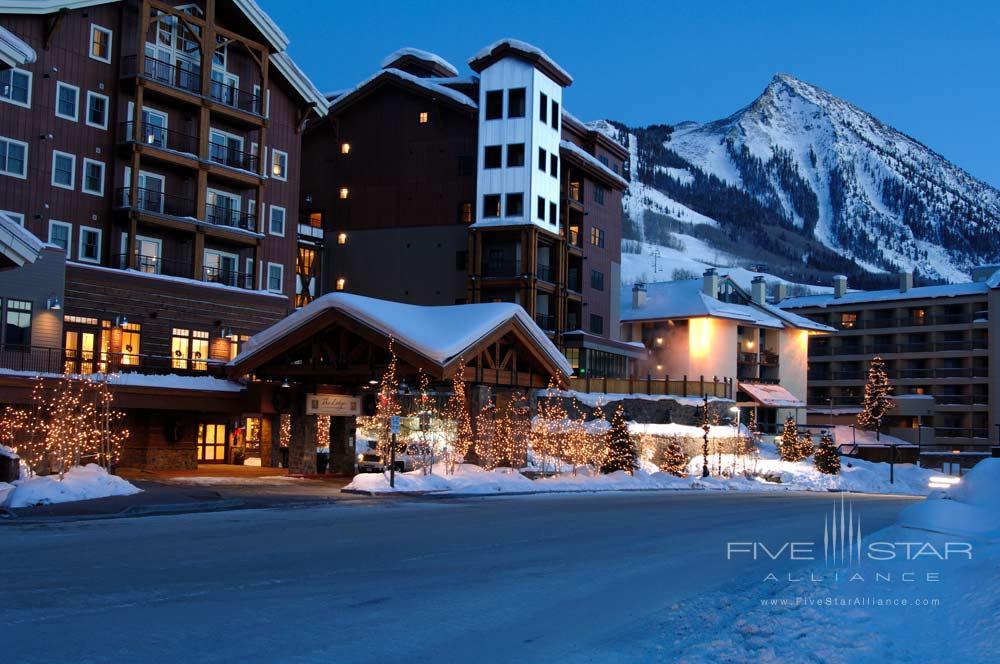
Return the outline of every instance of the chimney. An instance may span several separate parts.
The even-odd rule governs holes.
[[[788,297],[788,285],[784,282],[779,282],[776,287],[776,293],[775,297],[777,302],[781,302]]]
[[[638,282],[633,285],[632,292],[632,309],[639,309],[644,307],[646,300],[646,287],[644,283]]]
[[[899,289],[901,293],[905,293],[913,288],[913,271],[899,271]]]
[[[719,278],[717,273],[714,268],[708,268],[703,275],[703,293],[713,298],[718,298]]]
[[[752,279],[751,286],[751,298],[753,303],[759,305],[765,304],[766,294],[766,284],[763,276],[756,276]]]
[[[843,275],[837,275],[833,277],[834,297],[839,298],[846,294],[847,290],[847,277]]]

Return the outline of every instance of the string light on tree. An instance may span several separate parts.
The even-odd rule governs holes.
[[[876,440],[880,440],[880,430],[883,418],[893,404],[890,395],[892,388],[889,381],[884,362],[880,356],[875,356],[870,363],[861,411],[858,415],[857,422],[859,427],[863,429],[876,432]]]
[[[828,433],[824,432],[816,449],[814,457],[814,462],[817,469],[822,473],[834,475],[840,473],[841,467],[840,457],[834,443],[832,436]]]

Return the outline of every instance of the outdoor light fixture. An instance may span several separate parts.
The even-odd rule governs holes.
[[[284,388],[290,388],[291,386],[287,379],[287,378],[282,382],[281,387]]]
[[[337,238],[337,244],[342,245],[346,244],[347,240],[347,234],[345,233],[340,233]]]
[[[376,385],[380,382],[378,380],[372,379],[368,381],[370,385]]]
[[[274,163],[272,166],[272,174],[275,176],[280,176],[282,173],[282,169],[280,163]]]
[[[123,327],[128,324],[127,317],[123,315],[120,315],[115,318],[115,327]]]
[[[58,311],[62,309],[60,298],[53,296],[48,298],[46,302],[46,309],[50,311]]]
[[[344,278],[338,278],[336,281],[336,290],[338,291],[342,291],[345,289],[346,283],[346,279]]]

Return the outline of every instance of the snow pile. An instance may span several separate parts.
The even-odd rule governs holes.
[[[458,69],[448,61],[434,53],[422,49],[411,47],[405,47],[392,52],[381,61],[380,66],[383,69],[390,68],[401,59],[408,56],[421,60],[435,63],[452,74],[457,77],[459,73]]]
[[[4,485],[0,483],[0,506],[8,508],[17,508],[94,499],[115,496],[133,495],[142,491],[122,478],[108,474],[103,468],[95,464],[88,464],[87,466],[71,468],[60,482],[58,475],[38,476],[29,479],[19,480],[5,487],[14,487],[5,491]]]
[[[596,407],[597,405],[606,406],[610,403],[627,399],[636,399],[653,401],[670,400],[684,406],[698,407],[703,405],[704,401],[701,397],[684,397],[673,395],[634,393],[590,393],[568,390],[547,390],[539,393],[539,396],[574,398],[581,403],[591,407]],[[709,397],[709,402],[724,401],[732,403],[734,400],[715,397]]]
[[[965,537],[1000,540],[1000,459],[988,458],[978,463],[954,488],[934,495],[925,502],[909,507],[900,517],[901,525],[917,529]]]

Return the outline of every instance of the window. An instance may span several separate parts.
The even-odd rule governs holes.
[[[484,147],[484,169],[491,169],[500,168],[502,165],[502,146],[498,145],[492,145]]]
[[[591,228],[591,244],[603,248],[605,245],[605,231],[595,226],[591,227]]]
[[[547,151],[543,148],[538,148],[538,170],[542,171],[543,173],[546,172],[547,166]]]
[[[268,229],[270,234],[283,237],[285,234],[285,224],[286,212],[284,208],[279,206],[271,205],[270,210],[269,222]]]
[[[593,188],[593,194],[594,202],[604,205],[605,191],[604,187],[595,184]]]
[[[337,291],[341,291],[345,290],[346,286],[346,279],[340,276],[335,283],[335,287]]]
[[[558,218],[558,207],[556,203],[549,203],[549,223],[556,226]]]
[[[591,270],[591,288],[603,291],[604,289],[604,276],[603,272],[596,270]]]
[[[231,167],[251,170],[253,165],[246,160],[243,152],[244,142],[243,137],[213,128],[209,132],[209,157],[211,161]]]
[[[495,90],[493,91],[487,91],[485,96],[486,102],[486,107],[485,120],[501,119],[503,115],[503,90]]]
[[[540,91],[539,98],[539,121],[544,124],[547,124],[548,120],[547,111],[548,113],[548,98],[546,94]]]
[[[91,23],[90,30],[90,49],[89,53],[91,58],[100,61],[107,63],[111,63],[111,58],[113,34],[111,30],[102,27]]]
[[[550,156],[550,176],[558,178],[558,170],[559,158],[555,153]]]
[[[559,131],[559,103],[552,99],[551,106],[551,117],[550,119],[552,128]]]
[[[240,196],[220,190],[208,189],[206,196],[206,221],[214,225],[237,227],[249,225],[240,213],[242,200]],[[253,228],[247,230],[257,230]]]
[[[82,262],[100,263],[101,255],[101,244],[102,230],[81,225],[79,235],[78,258]]]
[[[71,240],[72,230],[72,224],[53,220],[49,220],[49,225],[48,242],[62,248],[68,254]]]
[[[21,226],[24,227],[25,218],[24,214],[11,211],[4,210],[0,210],[0,214],[6,215],[9,218],[13,220]]]
[[[525,117],[526,96],[526,92],[525,88],[516,88],[508,91],[508,117]]]
[[[271,148],[271,174],[276,180],[287,181],[287,162],[288,158],[286,152]]]
[[[418,121],[420,124],[424,124],[428,123],[429,118],[429,114],[425,111],[420,111],[418,117]]]
[[[509,144],[507,147],[507,167],[523,167],[525,158],[525,143],[518,143],[516,144]]]
[[[505,217],[519,217],[523,216],[524,212],[523,194],[519,193],[514,194],[506,194],[506,202]]]
[[[545,220],[546,204],[544,197],[538,195],[537,200],[537,204],[536,215],[539,220],[543,221]]]
[[[7,345],[29,347],[31,343],[31,330],[32,302],[23,300],[7,299],[3,342]]]
[[[104,186],[105,164],[88,158],[84,158],[83,163],[83,169],[82,192],[98,196],[103,196],[104,190]]]
[[[594,314],[590,314],[590,332],[596,334],[603,334],[603,317],[599,315]]]
[[[55,116],[72,121],[78,121],[79,99],[79,88],[62,82],[57,82],[56,87],[56,99]]]
[[[501,215],[501,197],[497,193],[483,196],[483,214],[484,218],[499,218]]]
[[[54,186],[72,190],[75,185],[75,167],[76,159],[75,155],[53,150],[51,184]]]
[[[340,245],[346,245],[348,237],[346,233],[342,232],[338,234],[337,239],[337,244]]]
[[[12,68],[5,70],[0,70],[0,100],[17,105],[30,108],[31,102],[31,91],[32,73]]]
[[[190,364],[190,369],[205,371],[207,366],[209,335],[207,331],[192,330],[183,328],[172,328],[171,351],[171,360],[172,368],[181,369],[188,369]]]
[[[459,217],[461,222],[468,224],[473,222],[473,217],[474,215],[472,202],[462,202],[460,205]]]
[[[284,265],[269,262],[267,266],[267,291],[274,293],[283,293],[283,277]]]
[[[28,148],[27,143],[7,138],[0,137],[0,173],[11,176],[22,178],[26,178],[26,172]]]
[[[350,143],[341,143],[340,152],[342,155],[346,155],[350,154],[351,150],[351,146]]]
[[[348,199],[349,195],[349,189],[346,187],[342,187],[339,191],[339,199],[344,200]]]
[[[89,126],[102,129],[107,129],[108,125],[108,112],[109,98],[104,95],[90,91],[87,92],[87,107],[86,124]]]

